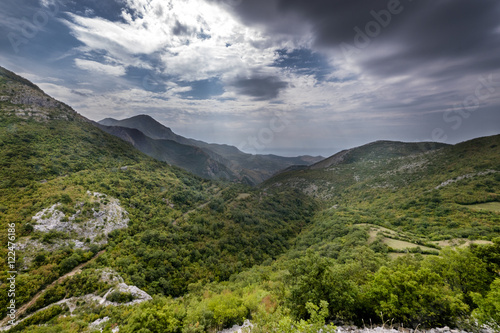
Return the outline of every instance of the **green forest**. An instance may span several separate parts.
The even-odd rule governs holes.
[[[351,158],[325,168],[307,168],[281,173],[257,186],[204,179],[144,155],[125,142],[107,134],[60,102],[56,102],[12,73],[1,72],[0,95],[31,94],[46,101],[34,107],[0,101],[0,211],[2,258],[8,258],[8,225],[15,225],[17,243],[26,245],[16,249],[16,307],[26,306],[17,321],[7,332],[99,332],[111,332],[118,327],[120,332],[215,332],[250,320],[249,332],[334,332],[335,326],[429,328],[448,326],[474,332],[485,326],[500,332],[500,135],[480,138],[455,145],[416,149],[400,144],[382,143],[354,150]],[[110,231],[98,224],[95,237],[69,230],[82,230],[101,212],[110,212],[115,199],[126,213],[128,225]],[[0,260],[0,318],[8,318],[9,291],[7,260]],[[39,222],[61,214],[58,221],[83,229],[42,229],[34,218],[41,211]],[[115,281],[137,287],[153,298],[136,304],[134,293],[115,288]],[[85,296],[93,295],[114,304],[100,304]],[[102,279],[104,271],[109,270],[117,277]],[[74,298],[76,303],[63,302]],[[101,321],[100,327],[90,324]],[[44,105],[49,101],[57,107]]]

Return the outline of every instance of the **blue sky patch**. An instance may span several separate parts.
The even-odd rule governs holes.
[[[190,82],[179,82],[178,85],[183,87],[190,86],[192,89],[189,91],[179,94],[181,97],[186,98],[199,100],[210,99],[216,96],[221,96],[224,92],[224,87],[221,81],[217,78],[210,78],[210,79],[194,81]]]
[[[332,72],[332,68],[329,64],[326,58],[319,54],[308,49],[303,48],[301,49],[296,49],[292,50],[280,49],[275,52],[280,56],[274,63],[273,65],[277,67],[289,69],[302,75],[314,75],[318,81],[324,81],[326,76]]]

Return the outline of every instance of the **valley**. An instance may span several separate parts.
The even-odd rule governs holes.
[[[31,82],[0,67],[0,223],[3,230],[15,223],[16,233],[16,303],[20,324],[3,328],[10,332],[179,332],[217,332],[249,320],[253,325],[248,332],[334,332],[334,326],[390,325],[421,330],[447,326],[469,332],[500,331],[500,135],[479,138],[453,145],[429,142],[417,143],[379,141],[343,151],[325,159],[307,156],[288,158],[271,155],[249,155],[229,146],[211,144],[181,137],[146,115],[122,120],[106,119],[96,124],[49,96]],[[6,279],[10,268],[1,260],[0,317],[7,320],[8,290]],[[7,233],[1,233],[2,244],[7,244]],[[7,258],[8,249],[4,245],[1,256]]]
[[[234,146],[215,144],[210,144],[197,140],[185,138],[176,134],[149,116],[145,115],[140,115],[128,119],[118,120],[109,118],[101,120],[98,124],[101,129],[128,142],[141,151],[154,158],[183,168],[201,177],[211,179],[220,179],[246,183],[250,185],[256,185],[269,178],[274,174],[293,165],[309,165],[324,159],[320,156],[302,156],[290,158],[273,155],[253,155],[244,153]]]

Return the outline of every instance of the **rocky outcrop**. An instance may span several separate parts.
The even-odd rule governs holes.
[[[435,187],[435,189],[439,189],[443,187],[447,186],[453,183],[466,179],[473,178],[479,176],[483,176],[499,172],[495,170],[486,170],[486,171],[475,173],[466,174],[455,178],[454,179],[450,179],[446,181]]]
[[[5,115],[12,115],[26,119],[33,119],[39,121],[46,121],[51,119],[72,120],[77,119],[87,121],[84,117],[78,114],[69,106],[52,98],[44,93],[40,88],[27,80],[1,67],[0,68],[0,107]]]
[[[66,220],[64,213],[57,209],[61,204],[56,204],[37,213],[32,219],[35,224],[33,229],[43,232],[57,231],[69,234],[77,234],[86,239],[90,239],[91,243],[97,243],[102,244],[106,242],[105,237],[99,240],[98,236],[106,236],[112,231],[118,229],[127,228],[129,220],[128,214],[120,205],[118,200],[97,192],[91,193],[89,190],[87,193],[93,202],[100,204],[98,209],[92,207],[92,218],[89,219],[82,223],[75,223],[75,220],[81,215],[81,210],[76,210],[78,211]]]
[[[47,306],[39,310],[17,322],[16,325],[34,315],[38,312],[49,308],[56,305],[65,305],[71,314],[84,304],[88,306],[92,305],[97,307],[102,306],[118,306],[123,305],[128,306],[138,304],[153,299],[150,295],[135,286],[130,286],[123,282],[123,278],[116,272],[109,268],[102,269],[101,281],[108,283],[112,286],[104,296],[100,296],[93,293],[77,297],[66,298]],[[132,300],[124,303],[118,303],[107,300],[107,295],[115,291],[118,291],[122,293],[127,293],[132,296]],[[89,324],[88,328],[90,332],[101,329],[102,327],[109,319],[108,317],[104,317]],[[15,326],[8,326],[1,327],[0,330],[5,331]],[[118,332],[117,327],[112,332]]]
[[[66,216],[61,210],[62,204],[58,203],[44,209],[33,216],[32,219],[34,230],[46,235],[55,235],[55,238],[47,242],[42,236],[41,239],[29,238],[22,239],[17,242],[17,249],[23,253],[25,266],[29,265],[37,254],[43,251],[52,251],[67,245],[77,248],[88,250],[92,244],[100,246],[107,244],[107,235],[114,230],[126,228],[129,221],[128,212],[121,207],[118,200],[101,193],[87,191],[88,202],[94,205],[91,210],[91,218],[85,217],[82,222],[83,214],[82,209],[84,204],[81,202],[75,205],[76,213],[70,216]]]

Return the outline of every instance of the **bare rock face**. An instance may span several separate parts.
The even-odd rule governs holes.
[[[153,299],[149,294],[135,286],[124,283],[122,277],[115,271],[110,268],[102,269],[101,281],[105,282],[112,287],[102,296],[94,294],[89,294],[84,296],[74,297],[57,302],[56,304],[66,303],[72,313],[78,306],[79,308],[78,301],[92,302],[102,306],[115,306],[126,305],[126,306],[138,304]],[[130,301],[123,303],[119,303],[108,300],[108,295],[114,292],[117,292],[129,294],[132,296]]]
[[[35,214],[32,218],[34,230],[48,236],[54,235],[48,241],[41,236],[41,239],[27,238],[18,241],[17,247],[24,255],[24,264],[28,266],[40,251],[53,251],[59,248],[66,246],[88,250],[92,244],[101,246],[107,244],[108,240],[107,237],[110,232],[119,229],[127,228],[129,220],[127,211],[120,206],[119,200],[97,192],[92,192],[88,191],[88,204],[92,204],[90,216],[82,212],[84,203],[77,203],[75,207],[76,213],[68,217],[61,211],[62,204],[58,203]]]
[[[127,228],[129,220],[127,216],[128,214],[120,205],[118,200],[114,198],[109,198],[104,194],[88,191],[87,193],[93,201],[99,203],[99,209],[92,208],[93,214],[92,218],[82,223],[75,223],[76,218],[82,213],[79,210],[65,221],[65,214],[57,209],[61,204],[56,204],[37,213],[32,219],[35,223],[34,230],[44,232],[57,231],[72,234],[76,234],[87,239],[94,243],[102,244],[106,243],[106,238],[101,236],[106,236],[112,231],[118,229]]]
[[[56,204],[51,207],[43,210],[37,213],[32,219],[35,223],[37,223],[34,227],[35,230],[44,232],[48,232],[51,230],[62,231],[66,231],[67,225],[60,223],[65,216],[65,214],[56,208],[61,204]]]
[[[89,327],[89,331],[95,331],[97,330],[102,332],[102,326],[109,321],[110,318],[108,316],[104,316],[106,317],[100,318],[90,323],[88,329]]]
[[[152,299],[152,297],[148,294],[142,290],[135,286],[131,286],[124,283],[120,283],[108,291],[103,297],[103,299],[100,304],[109,305],[114,305],[116,306],[121,304],[114,302],[105,299],[111,293],[117,291],[121,293],[124,293],[132,295],[132,301],[125,303],[121,303],[124,305],[131,305],[144,302]]]
[[[43,108],[57,108],[62,104],[40,92],[28,87],[23,87],[22,89],[18,89],[17,93],[9,100],[13,104],[17,104],[30,105],[34,107]]]
[[[37,121],[46,121],[52,119],[70,120],[75,119],[85,120],[85,118],[77,114],[72,108],[65,104],[58,101],[47,95],[39,88],[28,81],[0,67],[0,104],[2,111],[6,114],[14,115],[20,118],[27,119],[33,119]]]
[[[456,182],[466,179],[473,178],[479,176],[484,176],[490,174],[499,172],[500,171],[492,170],[486,170],[486,171],[475,173],[466,174],[453,179],[450,179],[446,181],[435,187],[435,189],[439,189],[442,187],[444,187]]]
[[[103,268],[101,274],[100,280],[114,286],[102,297],[101,304],[113,305],[117,305],[116,303],[107,301],[106,296],[115,291],[132,295],[132,301],[124,304],[130,305],[153,299],[150,295],[145,292],[137,287],[132,285],[127,285],[122,277],[115,271],[110,268]]]

